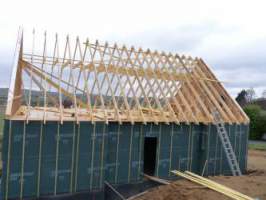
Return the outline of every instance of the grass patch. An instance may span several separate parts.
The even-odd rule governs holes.
[[[266,144],[262,144],[261,143],[257,144],[249,144],[249,149],[260,150],[265,150],[266,152]]]

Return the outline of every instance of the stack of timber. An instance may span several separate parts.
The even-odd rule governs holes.
[[[173,170],[172,173],[179,176],[189,180],[195,183],[197,183],[215,191],[216,191],[224,195],[236,200],[254,200],[254,198],[252,198],[239,192],[232,189],[221,184],[215,182],[203,177],[188,171],[185,171],[185,173],[175,170]]]

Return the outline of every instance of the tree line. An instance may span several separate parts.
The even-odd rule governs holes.
[[[257,140],[261,139],[264,133],[265,135],[266,133],[266,90],[263,91],[261,97],[257,97],[254,89],[252,88],[250,89],[244,90],[244,89],[237,95],[236,100],[243,109],[250,119],[250,139]]]

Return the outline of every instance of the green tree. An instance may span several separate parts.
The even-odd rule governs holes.
[[[253,104],[254,105],[249,105],[244,108],[244,110],[249,117],[250,119],[250,139],[261,139],[263,133],[266,133],[266,112],[261,109],[260,106]]]
[[[257,128],[260,138],[259,138],[260,140],[262,136],[265,132],[266,134],[266,112],[265,110],[261,110],[260,113],[258,121]]]
[[[240,93],[239,92],[236,98],[236,100],[241,107],[244,107],[247,103],[247,91],[243,89]]]

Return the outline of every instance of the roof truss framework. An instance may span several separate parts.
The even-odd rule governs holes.
[[[36,50],[34,31],[30,52],[24,52],[23,45],[23,34],[21,30],[18,39],[15,64],[13,70],[6,115],[11,118],[25,120],[43,120],[44,122],[52,120],[65,121],[102,121],[116,121],[120,123],[127,122],[141,122],[145,123],[150,122],[158,123],[163,122],[168,123],[173,122],[178,124],[182,122],[189,123],[213,123],[212,114],[214,110],[219,111],[224,121],[230,123],[248,123],[248,118],[239,106],[229,95],[205,63],[201,59],[163,53],[155,51],[131,48],[124,46],[120,47],[116,44],[112,45],[106,43],[102,45],[97,40],[94,44],[87,39],[83,44],[78,36],[74,42],[67,36],[63,46],[60,46],[58,36],[55,36],[52,48],[48,48],[47,41],[47,33],[44,34],[41,51]],[[71,102],[69,107],[65,105],[65,101]]]

